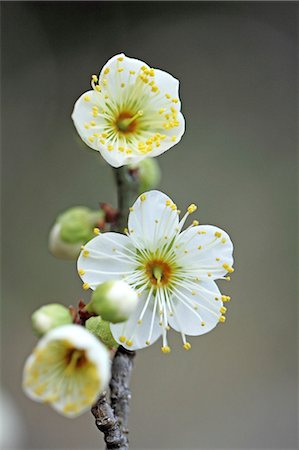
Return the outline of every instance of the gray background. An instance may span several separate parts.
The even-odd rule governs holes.
[[[110,169],[96,153],[83,146],[75,132],[70,116],[74,100],[89,87],[89,78],[113,55],[121,51],[167,71],[180,79],[182,104],[187,126],[183,141],[158,159],[164,172],[161,187],[182,209],[193,201],[199,204],[199,221],[220,226],[229,232],[235,244],[236,271],[230,284],[222,283],[223,292],[232,296],[226,324],[205,336],[191,339],[193,351],[183,352],[178,335],[171,335],[172,354],[163,356],[157,345],[138,352],[132,384],[133,395],[130,422],[132,448],[159,448],[296,448],[297,437],[296,320],[296,171],[296,3],[215,3],[105,2],[34,3],[4,2],[2,6],[2,32],[3,230],[3,289],[2,319],[3,345],[2,381],[5,388],[11,393],[23,422],[24,433],[21,449],[104,448],[89,413],[73,421],[59,416],[49,408],[32,402],[23,395],[20,387],[22,367],[35,342],[30,329],[30,314],[35,308],[50,301],[75,303],[82,294],[74,264],[56,260],[47,252],[47,233],[57,213],[72,205],[83,204],[94,208],[101,199],[115,204],[116,196]]]

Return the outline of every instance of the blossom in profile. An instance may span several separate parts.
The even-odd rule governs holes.
[[[110,364],[109,353],[105,346],[91,333],[79,325],[66,325],[53,329],[43,337],[26,361],[23,374],[23,387],[26,394],[32,399],[39,402],[49,403],[57,412],[69,417],[74,417],[81,414],[95,402],[99,394],[107,387],[110,376]]]
[[[135,163],[149,156],[154,157],[160,155],[180,141],[185,129],[184,118],[180,111],[181,105],[179,98],[179,81],[169,74],[161,70],[152,68],[140,60],[127,57],[123,54],[118,54],[110,59],[101,70],[99,76],[93,75],[91,81],[92,89],[83,94],[76,102],[72,116],[76,128],[83,141],[90,147],[100,152],[104,159],[114,167]]]
[[[101,234],[87,243],[84,247],[78,260],[78,272],[84,282],[83,287],[94,289],[100,284],[110,279],[120,278],[127,282],[137,291],[139,298],[137,308],[125,323],[111,324],[111,330],[116,341],[128,349],[138,349],[150,345],[162,336],[162,351],[167,354],[170,350],[167,337],[167,331],[171,328],[181,333],[183,346],[187,351],[191,346],[185,335],[201,335],[211,330],[220,322],[224,322],[226,309],[223,303],[229,301],[230,297],[221,294],[215,281],[226,277],[227,273],[233,272],[233,245],[227,233],[215,226],[201,225],[196,220],[182,232],[187,217],[198,208],[192,203],[180,220],[178,208],[169,197],[158,191],[150,191],[141,195],[130,209],[126,235],[110,232]]]

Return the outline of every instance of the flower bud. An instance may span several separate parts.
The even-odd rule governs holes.
[[[60,304],[54,303],[52,304],[44,305],[33,313],[32,318],[32,327],[35,334],[39,336],[42,336],[52,329],[57,327],[63,325],[71,324],[73,320],[69,309]]]
[[[126,282],[119,280],[110,280],[99,285],[94,291],[92,295],[91,301],[86,307],[87,311],[101,316],[105,320],[114,323],[122,322],[127,320],[136,307],[138,299],[137,294]]]
[[[157,187],[160,181],[161,177],[161,171],[158,163],[156,158],[145,158],[136,164],[129,167],[132,169],[138,169],[140,184],[139,193],[142,193]]]
[[[96,336],[110,349],[116,349],[119,345],[114,339],[110,329],[110,323],[104,320],[99,316],[94,316],[96,317],[90,317],[85,323],[85,325],[86,329]]]
[[[102,210],[94,211],[87,208],[78,206],[68,209],[57,218],[55,223],[50,232],[49,237],[49,251],[55,256],[62,259],[73,260],[77,258],[80,252],[81,246],[94,237],[93,229],[104,219],[104,213]]]

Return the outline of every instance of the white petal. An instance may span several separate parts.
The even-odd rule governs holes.
[[[180,234],[177,239],[174,246],[178,259],[178,263],[182,265],[183,270],[201,279],[218,279],[222,277],[227,273],[226,264],[230,267],[233,265],[233,245],[227,233],[217,227],[208,225],[196,226],[188,229]]]
[[[99,235],[86,244],[79,257],[77,265],[79,274],[84,282],[88,284],[92,290],[98,285],[110,279],[122,279],[131,274],[138,264],[134,258],[135,249],[130,240],[127,236],[113,232],[108,232]]]
[[[179,109],[180,109],[179,90],[179,81],[167,72],[157,69],[155,69],[155,81],[160,90],[161,91],[165,94],[169,94],[171,98],[167,100]],[[172,99],[178,100],[178,102],[173,104]]]
[[[128,57],[122,53],[117,55],[116,55],[109,59],[102,69],[100,75],[100,80],[107,79],[107,85],[111,93],[116,89],[118,93],[122,93],[119,89],[121,82],[133,84],[135,83],[135,79],[142,66],[149,68],[147,64],[137,59]],[[130,71],[136,72],[135,74],[131,74]],[[109,72],[105,73],[108,68]],[[119,72],[119,69],[123,71]]]
[[[203,282],[197,283],[199,288],[190,290],[184,287],[178,286],[172,298],[172,302],[174,306],[174,316],[169,318],[169,325],[177,331],[182,332],[188,335],[199,335],[207,333],[211,330],[218,324],[221,314],[220,309],[223,305],[221,298],[221,294],[217,286],[212,280],[208,282]],[[195,291],[195,296],[191,293]]]
[[[95,106],[101,109],[103,106],[100,94],[94,90],[90,90],[81,95],[74,105],[74,109],[72,114],[72,118],[75,126],[82,140],[90,147],[96,150],[99,150],[99,140],[94,137],[93,134],[99,131],[99,127],[103,122],[103,117],[97,118],[93,117],[93,107]],[[92,126],[90,123],[93,121],[96,122],[97,126]]]
[[[162,328],[159,324],[159,320],[158,307],[154,312],[154,299],[152,296],[147,308],[143,316],[141,324],[137,324],[143,310],[149,293],[148,291],[142,293],[139,299],[139,302],[135,311],[127,322],[110,325],[111,331],[116,341],[129,350],[134,350],[143,348],[149,345],[145,342],[149,339],[150,330],[152,319],[154,319],[150,345],[154,343],[162,334]],[[127,340],[131,341],[132,345],[128,345],[120,340],[123,335]]]
[[[154,148],[152,152],[148,156],[154,157],[158,156],[168,150],[180,141],[185,131],[185,121],[184,117],[180,111],[178,114],[178,118],[179,124],[178,126],[169,130],[163,130],[163,132],[166,136],[165,140],[161,140],[161,143],[159,147]]]
[[[142,248],[146,248],[153,251],[165,245],[168,245],[171,241],[176,232],[179,222],[178,213],[174,206],[175,206],[170,198],[160,191],[152,190],[141,195],[135,202],[129,215],[128,226],[130,235],[135,244]]]

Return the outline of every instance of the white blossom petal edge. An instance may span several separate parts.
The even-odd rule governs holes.
[[[88,410],[95,401],[100,393],[107,387],[110,377],[110,362],[109,353],[105,346],[94,336],[83,327],[79,325],[65,325],[54,329],[47,333],[39,342],[33,352],[26,361],[23,374],[23,389],[30,398],[38,402],[49,403],[57,412],[68,417],[75,417]]]
[[[184,118],[180,111],[179,88],[179,81],[166,72],[151,68],[140,60],[127,57],[123,54],[118,54],[110,59],[102,69],[99,76],[93,74],[91,82],[92,90],[86,92],[76,101],[72,117],[75,126],[82,140],[90,147],[100,152],[104,159],[114,167],[138,162],[148,156],[154,157],[160,155],[180,141],[185,129]]]
[[[78,272],[84,282],[83,287],[95,289],[97,285],[110,278],[121,278],[137,290],[139,297],[138,307],[127,322],[111,325],[111,330],[115,339],[128,349],[138,349],[150,345],[162,336],[162,351],[167,354],[170,350],[167,339],[167,332],[171,327],[181,333],[184,348],[188,350],[191,346],[185,335],[201,335],[211,330],[220,322],[224,322],[226,309],[223,303],[229,301],[230,297],[221,294],[215,282],[218,279],[227,279],[226,274],[233,272],[233,245],[227,233],[217,227],[208,225],[199,225],[196,219],[185,231],[181,231],[189,215],[198,208],[192,203],[188,208],[186,214],[179,220],[179,212],[176,206],[168,196],[158,191],[151,191],[141,195],[130,210],[127,235],[111,232],[102,234],[88,242],[82,251],[78,260]]]

